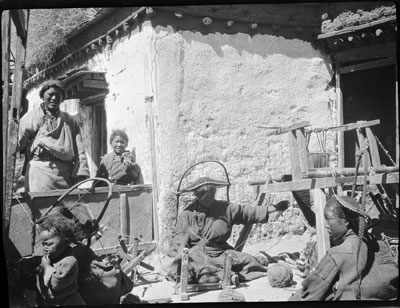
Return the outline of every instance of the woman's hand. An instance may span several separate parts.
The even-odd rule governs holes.
[[[289,201],[285,200],[283,200],[274,205],[269,206],[268,208],[268,212],[270,213],[278,211],[282,212],[286,210],[289,206]]]

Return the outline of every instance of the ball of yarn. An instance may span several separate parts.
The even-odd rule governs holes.
[[[245,302],[245,298],[243,294],[242,294],[236,290],[228,288],[229,289],[224,289],[223,292],[222,290],[218,296],[218,302]]]
[[[293,281],[293,273],[291,268],[287,265],[286,265],[279,263],[280,264],[275,264],[269,267],[268,269],[267,276],[272,287],[277,287],[281,288],[291,286]]]

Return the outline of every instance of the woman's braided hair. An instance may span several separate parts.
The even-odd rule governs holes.
[[[337,202],[342,207],[336,207],[337,211],[342,210],[345,217],[340,217],[346,219],[349,223],[349,228],[353,229],[358,235],[359,241],[358,243],[356,256],[357,256],[356,266],[356,270],[359,276],[359,283],[356,298],[361,299],[361,273],[358,272],[358,264],[359,254],[363,240],[365,235],[367,223],[370,219],[369,215],[365,213],[358,203],[352,198],[347,196],[339,196],[335,195]]]

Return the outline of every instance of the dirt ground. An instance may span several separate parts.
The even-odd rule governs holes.
[[[157,268],[151,272],[141,267],[139,269],[140,276],[148,282],[138,281],[133,290],[132,293],[139,296],[141,299],[146,300],[163,302],[165,300],[175,303],[181,303],[179,292],[175,292],[175,283],[166,280],[163,276],[163,268],[164,258],[157,256],[152,256],[151,259],[143,261],[151,264]],[[294,266],[292,266],[293,272],[293,282],[292,286],[285,288],[277,288],[271,286],[267,276],[248,282],[242,283],[234,289],[244,295],[246,302],[273,301],[284,302],[296,291],[301,287],[302,278],[300,276],[300,271]],[[271,240],[247,245],[244,247],[244,251],[254,255],[262,251],[264,251],[271,256],[275,256],[286,251],[290,253],[302,251],[312,236],[307,230],[303,235],[289,235]],[[222,290],[213,290],[213,291],[189,293],[189,300],[183,303],[213,302],[217,302],[219,294]]]

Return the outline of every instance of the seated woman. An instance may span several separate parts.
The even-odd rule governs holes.
[[[220,200],[215,200],[216,186],[211,179],[206,178],[202,178],[192,185],[192,190],[196,199],[193,203],[186,207],[180,216],[173,232],[172,247],[169,251],[168,255],[175,258],[179,262],[180,254],[183,248],[189,248],[189,259],[192,260],[190,277],[189,281],[193,283],[216,282],[221,278],[225,250],[232,255],[232,271],[237,272],[240,280],[251,280],[265,275],[267,268],[258,262],[256,258],[247,253],[236,251],[227,242],[231,234],[233,225],[237,224],[264,223],[268,221],[269,214],[273,212],[286,210],[288,206],[288,201],[282,201],[275,205],[263,206],[244,206]]]
[[[364,234],[363,239],[357,235],[362,224],[358,221],[367,219],[368,215],[361,210],[355,200],[346,196],[340,197],[335,196],[327,200],[324,212],[328,231],[330,235],[332,246],[321,260],[315,271],[308,276],[302,283],[302,288],[288,300],[295,301],[315,301],[342,300],[391,300],[397,298],[398,280],[399,270],[388,247],[383,241],[373,238],[371,234],[365,234],[362,229],[360,234]]]
[[[121,130],[114,130],[110,137],[110,144],[114,151],[103,156],[97,171],[96,177],[99,177],[108,179],[113,183],[120,185],[135,185],[144,183],[140,166],[135,161],[135,157],[130,152],[125,150],[129,140],[127,134]]]

